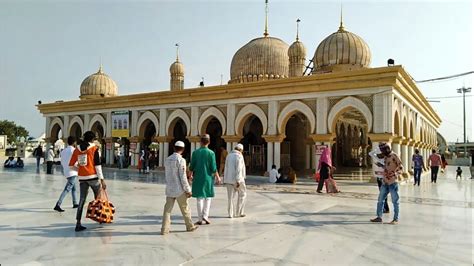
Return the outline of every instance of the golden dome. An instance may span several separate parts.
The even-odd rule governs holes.
[[[358,69],[369,67],[371,62],[371,54],[370,49],[366,42],[362,38],[355,34],[347,31],[343,28],[342,21],[338,31],[330,35],[321,42],[317,48],[313,58],[314,66],[312,73],[316,73]]]
[[[297,40],[289,47],[288,51],[288,55],[290,58],[295,57],[301,57],[305,58],[306,56],[306,49],[303,43],[298,40]]]
[[[117,96],[118,92],[116,83],[107,75],[103,71],[101,65],[98,72],[91,75],[84,79],[85,80],[81,83],[80,90],[80,99],[87,99],[105,97]]]
[[[288,55],[288,44],[277,38],[265,36],[258,38],[252,40],[237,51],[233,57],[231,64],[230,75],[230,79],[229,83],[240,83],[264,80],[286,78],[288,77],[289,60]]]
[[[184,75],[184,66],[178,59],[173,63],[171,64],[170,69],[170,74],[173,75]]]

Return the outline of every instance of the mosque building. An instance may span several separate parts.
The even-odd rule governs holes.
[[[319,43],[308,65],[307,49],[297,34],[294,42],[290,45],[278,38],[270,36],[266,22],[263,36],[253,39],[239,49],[233,56],[230,68],[230,81],[225,85],[184,89],[185,70],[178,54],[170,69],[170,90],[119,96],[117,84],[101,69],[84,79],[80,87],[80,100],[38,104],[37,107],[46,119],[45,129],[47,142],[53,144],[60,138],[71,136],[79,137],[88,129],[97,133],[106,164],[115,165],[115,152],[119,142],[132,154],[131,164],[137,166],[140,148],[155,146],[158,166],[163,166],[164,160],[171,153],[174,143],[179,140],[186,142],[185,158],[189,159],[192,152],[199,147],[199,134],[208,133],[211,137],[211,149],[215,150],[219,159],[220,147],[230,150],[238,143],[244,144],[246,165],[251,173],[262,174],[274,164],[278,167],[291,167],[299,172],[311,172],[316,168],[321,149],[325,146],[331,146],[335,166],[364,167],[369,165],[368,151],[380,142],[389,142],[394,151],[399,154],[406,169],[410,169],[411,157],[417,147],[426,158],[431,149],[437,147],[437,129],[442,121],[402,66],[394,65],[379,67],[371,67],[371,52],[367,43],[359,36],[347,30],[344,26],[341,18],[339,28]]]

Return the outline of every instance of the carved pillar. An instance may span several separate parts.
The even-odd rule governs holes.
[[[277,169],[279,169],[281,165],[280,155],[281,153],[281,143],[286,137],[287,136],[281,134],[279,135],[263,135],[262,137],[266,140],[267,144],[267,165],[268,171],[271,170],[271,165],[274,164],[276,165]],[[273,158],[270,157],[270,150],[274,151],[273,152]],[[268,147],[273,144],[273,149],[269,148]]]
[[[106,159],[106,164],[109,165],[113,165],[114,163],[114,156],[115,158],[114,149],[114,143],[113,138],[109,137],[108,137],[104,139],[106,144],[106,155],[105,153]]]

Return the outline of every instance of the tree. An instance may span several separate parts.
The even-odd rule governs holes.
[[[19,142],[20,138],[23,137],[27,139],[29,135],[29,132],[22,126],[18,126],[12,121],[4,120],[0,120],[0,135],[7,135],[7,140],[9,145],[15,142]]]

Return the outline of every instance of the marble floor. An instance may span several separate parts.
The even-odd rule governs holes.
[[[159,172],[148,175],[139,175],[134,171],[104,170],[108,179],[108,193],[117,210],[114,224],[101,225],[85,219],[84,224],[89,229],[78,233],[74,232],[75,212],[69,194],[63,203],[64,213],[57,213],[52,209],[66,181],[57,170],[54,175],[45,175],[43,168],[37,173],[31,164],[23,170],[0,169],[0,265],[232,265],[473,265],[473,211],[472,198],[473,184],[470,179],[454,180],[454,167],[449,167],[448,172],[440,175],[437,184],[430,184],[425,176],[420,188],[407,183],[400,186],[401,204],[400,225],[370,224],[369,219],[374,217],[377,188],[375,184],[346,180],[337,182],[343,192],[335,195],[315,194],[315,184],[310,180],[300,180],[297,185],[285,185],[265,184],[263,177],[249,177],[248,202],[246,208],[247,218],[228,219],[226,211],[227,197],[223,187],[217,187],[211,210],[211,225],[204,225],[192,233],[185,232],[185,227],[177,207],[173,210],[171,234],[164,236],[159,235],[164,199],[163,175]],[[190,199],[190,205],[195,220],[195,199]],[[391,215],[384,215],[384,221],[391,221]],[[465,176],[470,171],[465,167]]]

